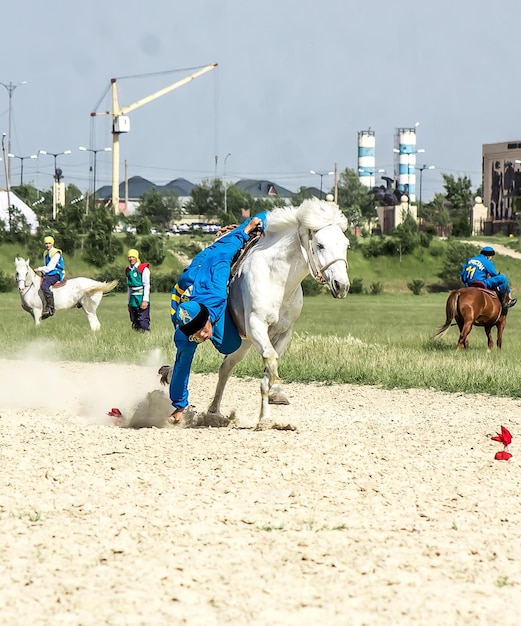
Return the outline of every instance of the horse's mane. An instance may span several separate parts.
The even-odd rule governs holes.
[[[344,232],[347,228],[347,219],[336,204],[314,198],[305,200],[299,207],[288,206],[275,208],[268,213],[267,224],[267,232],[279,232],[290,227],[297,227],[301,225],[310,230],[315,231],[329,225],[338,225]]]

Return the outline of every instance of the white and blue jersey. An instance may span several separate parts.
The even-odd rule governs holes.
[[[503,274],[498,273],[492,261],[486,255],[480,254],[468,259],[463,266],[460,275],[462,281],[466,287],[470,286],[473,282],[480,282],[490,289],[497,289],[502,293],[509,292],[508,281],[507,277]]]

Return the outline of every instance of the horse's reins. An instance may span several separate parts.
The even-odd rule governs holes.
[[[18,279],[17,278],[19,293],[24,297],[33,286],[34,288],[34,283],[31,281],[29,285],[26,284],[29,274],[29,272],[27,272],[26,277],[23,281]],[[24,290],[20,287],[20,283],[23,283],[25,290]]]
[[[340,261],[344,262],[347,269],[347,261],[344,257],[335,258],[328,263],[320,267],[317,256],[312,244],[312,231],[308,229],[307,232],[308,234],[307,245],[304,244],[299,230],[298,234],[300,247],[304,257],[307,261],[312,277],[319,283],[323,285],[327,284],[327,280],[324,275],[323,272],[336,262]]]

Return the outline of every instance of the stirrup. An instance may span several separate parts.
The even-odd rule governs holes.
[[[517,301],[517,298],[512,299],[508,304],[507,302],[507,307],[510,308],[511,308],[516,305]]]

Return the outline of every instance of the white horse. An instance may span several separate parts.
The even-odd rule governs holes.
[[[289,404],[283,392],[278,372],[279,360],[290,340],[294,323],[300,314],[303,306],[302,280],[310,273],[317,282],[327,286],[334,298],[345,298],[350,286],[348,275],[347,252],[350,243],[343,233],[347,227],[347,219],[335,204],[314,198],[303,202],[302,206],[277,208],[268,213],[266,231],[245,257],[229,284],[229,306],[243,340],[240,349],[225,357],[221,365],[214,397],[207,411],[214,416],[220,416],[220,407],[224,389],[235,365],[242,360],[253,344],[264,360],[264,375],[261,382],[261,408],[257,429],[269,416],[269,404]],[[171,377],[171,368],[160,369],[163,382]]]
[[[91,330],[96,331],[100,329],[100,323],[96,313],[98,307],[104,294],[114,289],[118,282],[117,280],[109,282],[100,282],[84,277],[79,277],[67,280],[63,286],[53,289],[55,311],[69,309],[74,307],[83,308],[87,316]],[[30,313],[34,319],[36,326],[40,325],[43,309],[43,303],[39,293],[41,279],[30,266],[29,261],[16,256],[15,260],[16,280],[21,299],[22,308]]]

